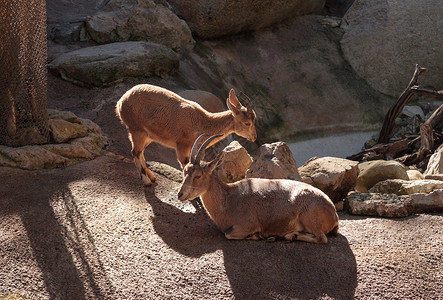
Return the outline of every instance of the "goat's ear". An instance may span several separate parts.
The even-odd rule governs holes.
[[[215,159],[208,163],[208,166],[211,170],[211,172],[219,166],[220,166],[223,161],[224,156],[224,152],[220,152]]]
[[[229,109],[236,115],[239,113],[242,106],[242,105],[236,97],[234,89],[231,89],[229,95],[229,97],[226,102]]]

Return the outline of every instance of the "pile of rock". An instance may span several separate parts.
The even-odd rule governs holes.
[[[0,166],[15,167],[26,169],[33,169],[52,168],[69,166],[79,162],[92,159],[105,153],[103,149],[107,143],[107,139],[98,125],[87,119],[79,118],[71,112],[66,111],[48,110],[51,144],[37,145],[32,145],[20,147],[9,147],[0,145]]]
[[[226,182],[231,182],[246,178],[290,179],[302,181],[318,188],[327,194],[336,206],[337,210],[346,209],[352,214],[387,217],[404,217],[415,213],[443,211],[443,183],[442,178],[443,154],[443,146],[433,156],[424,175],[415,169],[408,170],[399,162],[382,160],[360,163],[346,159],[331,157],[313,158],[298,168],[290,150],[285,143],[281,142],[261,145],[253,160],[246,151],[237,141],[224,149],[227,159],[222,165],[219,174]]]

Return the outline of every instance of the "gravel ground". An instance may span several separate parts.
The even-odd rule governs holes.
[[[160,175],[154,187],[143,188],[132,163],[112,154],[64,169],[29,171],[0,167],[0,296],[12,295],[32,299],[278,299],[310,299],[314,298],[357,299],[387,298],[392,299],[443,299],[441,286],[443,271],[443,214],[424,214],[401,219],[389,219],[358,217],[340,213],[340,235],[329,238],[329,245],[317,245],[300,242],[291,243],[255,241],[227,241],[203,211],[189,202],[181,203],[176,198],[179,184]]]

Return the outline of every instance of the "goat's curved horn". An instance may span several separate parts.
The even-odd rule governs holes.
[[[198,151],[197,150],[200,143],[202,139],[210,135],[208,134],[201,134],[195,141],[191,150],[190,155],[190,162],[193,164],[195,164],[197,154],[194,153],[197,151],[198,154],[199,150]]]
[[[194,165],[195,163],[199,163],[202,158],[203,158],[206,148],[210,142],[216,138],[223,136],[221,135],[214,135],[210,137],[201,145],[201,146],[198,151],[195,157]]]
[[[247,109],[247,111],[252,111],[252,105],[251,101],[247,95],[242,92],[241,91],[239,95],[241,99],[241,100],[245,105],[245,106]]]

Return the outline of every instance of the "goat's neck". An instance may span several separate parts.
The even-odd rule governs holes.
[[[226,211],[228,208],[227,198],[228,190],[228,185],[221,181],[215,171],[210,177],[209,187],[205,193],[201,195],[202,202],[206,210],[212,219],[222,231],[223,229],[226,217]]]
[[[227,110],[229,111],[225,111],[217,113],[207,113],[206,116],[207,120],[205,128],[206,132],[205,133],[214,135],[217,134],[222,134],[223,136],[216,140],[220,140],[222,139],[234,131],[234,117],[231,111]]]

